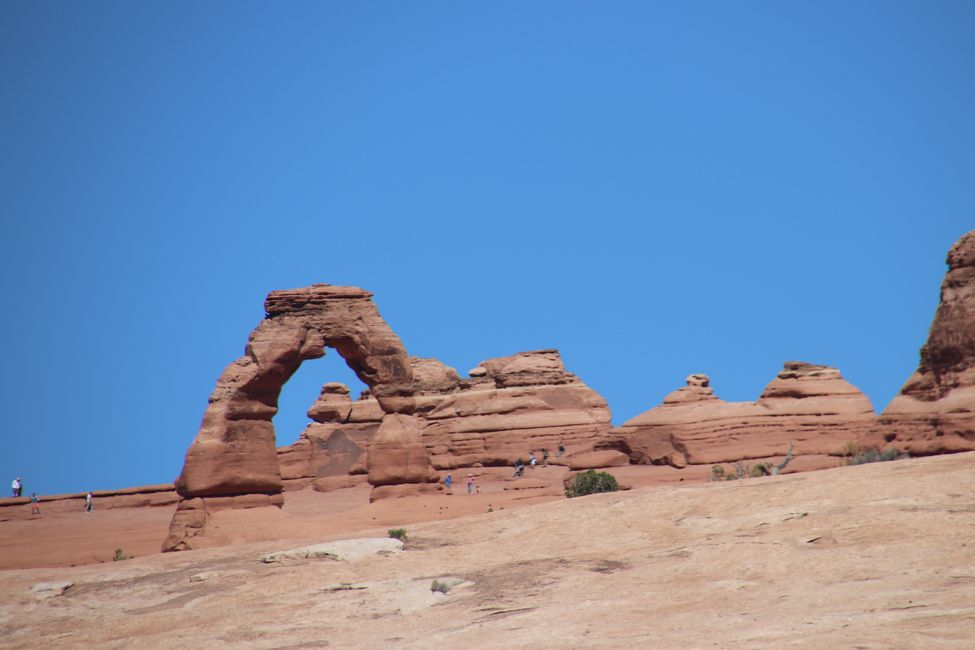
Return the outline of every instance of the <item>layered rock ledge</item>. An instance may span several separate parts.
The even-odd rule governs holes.
[[[876,415],[868,398],[832,367],[801,362],[786,362],[783,369],[755,402],[725,402],[715,395],[706,374],[689,375],[686,385],[669,394],[660,405],[628,421],[611,432],[633,463],[680,466],[690,464],[711,464],[748,460],[765,460],[786,454],[791,443],[799,456],[815,457],[822,465],[837,464],[828,458],[840,455],[848,442],[865,445],[875,442]]]
[[[435,469],[443,471],[467,467],[511,465],[519,458],[526,462],[533,450],[541,463],[544,449],[550,453],[549,463],[568,464],[571,457],[589,452],[609,434],[611,414],[605,400],[573,374],[566,371],[558,350],[538,350],[483,361],[463,379],[455,370],[434,359],[412,357],[413,393],[421,440]],[[307,415],[316,421],[308,426],[295,444],[277,450],[287,487],[300,488],[312,483],[315,488],[324,491],[359,483],[367,447],[378,432],[384,414],[369,392],[352,402],[347,386],[328,382]],[[369,449],[369,472],[371,484],[374,469],[382,463]],[[401,490],[384,490],[375,496],[405,493]],[[561,443],[568,454],[558,458],[557,451]]]

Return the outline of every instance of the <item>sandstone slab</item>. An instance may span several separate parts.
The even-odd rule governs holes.
[[[292,549],[265,554],[260,558],[262,562],[269,563],[292,559],[328,559],[347,562],[353,562],[368,556],[394,554],[403,551],[403,544],[400,540],[392,538],[360,538],[358,539],[341,540]]]

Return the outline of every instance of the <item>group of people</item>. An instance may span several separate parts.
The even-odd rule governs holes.
[[[23,493],[23,483],[21,477],[17,477],[11,482],[12,497],[22,497]],[[30,497],[31,509],[31,514],[40,514],[39,501],[36,493],[31,493]]]
[[[515,470],[514,477],[522,477],[526,464],[519,457],[514,464]],[[534,450],[529,450],[529,460],[528,465],[533,469],[538,465],[538,458]],[[541,448],[542,458],[542,465],[546,467],[550,456],[548,449]],[[565,447],[561,441],[558,446],[556,457],[561,457],[565,452]]]
[[[480,493],[480,488],[475,479],[474,474],[468,474],[466,485],[468,494]],[[526,464],[521,458],[517,458],[514,464],[515,470],[514,477],[522,477]],[[447,473],[443,480],[447,491],[451,493],[454,480],[451,473]],[[534,450],[529,450],[529,465],[534,469],[538,463],[538,458]],[[547,466],[550,455],[547,449],[541,448],[543,466]],[[560,457],[564,455],[566,450],[563,443],[559,441],[556,457]]]
[[[16,477],[11,484],[12,496],[17,498],[22,497],[23,491],[23,482],[21,477]],[[35,492],[30,493],[31,515],[40,515],[39,499]],[[93,512],[93,493],[89,491],[85,497],[85,504],[84,508],[85,512]]]
[[[467,494],[480,493],[480,487],[476,483],[475,476],[472,474],[468,474],[467,483]],[[452,493],[453,478],[451,473],[449,473],[445,476],[444,480],[445,488]]]

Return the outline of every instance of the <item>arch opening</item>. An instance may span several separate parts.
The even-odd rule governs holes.
[[[332,348],[326,347],[324,357],[303,362],[288,381],[282,386],[278,398],[278,410],[272,421],[275,431],[276,443],[278,447],[294,444],[302,432],[313,420],[307,416],[307,412],[317,400],[325,383],[338,382],[348,386],[350,398],[354,400],[369,387],[359,379],[339,353]]]

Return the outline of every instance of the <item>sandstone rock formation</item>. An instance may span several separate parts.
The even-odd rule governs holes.
[[[919,367],[884,411],[880,418],[885,438],[894,445],[913,454],[931,454],[975,450],[975,231],[969,231],[951,248],[947,257],[948,271],[942,284],[940,302],[925,345],[921,349]]]
[[[371,500],[434,491],[440,477],[431,465],[429,454],[421,438],[421,432],[416,418],[403,415],[390,415],[385,417],[368,447],[368,480],[374,487]]]
[[[589,455],[596,443],[603,441],[610,430],[610,411],[604,399],[570,373],[566,372],[559,352],[554,350],[539,350],[484,361],[462,379],[456,371],[435,359],[412,357],[415,411],[422,441],[436,470],[448,470],[464,467],[510,465],[519,457],[526,462],[532,449],[542,463],[542,449],[550,451],[549,462],[590,467],[617,466],[626,457],[612,451]],[[278,449],[283,473],[289,488],[301,488],[312,482],[317,490],[345,487],[339,467],[323,465],[323,459],[330,456],[335,443],[324,441],[319,429],[335,436],[345,435],[362,449],[377,432],[384,416],[375,399],[369,393],[353,403],[348,398],[348,389],[342,384],[325,384],[320,397],[307,414],[321,424],[310,425],[294,445]],[[372,467],[381,462],[370,450],[370,482],[374,484]],[[377,491],[375,498],[404,492],[385,489]],[[557,458],[556,451],[560,443],[568,449],[568,456]]]
[[[950,250],[941,301],[917,371],[879,419],[865,394],[844,380],[836,368],[790,361],[755,402],[728,403],[715,396],[707,375],[690,375],[685,386],[667,395],[662,404],[610,431],[610,412],[604,399],[566,370],[557,350],[539,350],[483,361],[465,377],[434,359],[409,358],[400,341],[379,315],[369,293],[358,288],[323,285],[270,293],[265,304],[267,317],[252,333],[244,356],[230,365],[218,381],[176,487],[181,499],[165,549],[188,548],[190,536],[203,529],[213,509],[280,505],[282,489],[308,486],[327,491],[369,480],[375,499],[433,490],[440,472],[464,467],[503,466],[548,449],[550,462],[576,469],[619,466],[628,462],[679,467],[741,461],[781,460],[792,444],[796,455],[791,471],[835,466],[847,445],[878,446],[886,442],[917,455],[975,449],[975,230],[966,235]],[[279,389],[304,360],[322,356],[326,346],[335,348],[370,390],[355,401],[343,384],[327,383],[307,414],[313,420],[295,444],[275,450],[272,417],[276,412]],[[560,443],[569,449],[564,457],[554,455]]]
[[[715,396],[706,375],[696,374],[687,378],[687,385],[669,394],[662,404],[636,417],[613,430],[620,448],[628,453],[632,462],[682,467],[688,464],[712,464],[740,460],[766,460],[786,454],[790,442],[794,442],[797,457],[813,457],[820,466],[838,464],[828,456],[837,455],[848,442],[864,445],[877,442],[875,414],[868,397],[844,380],[836,368],[799,362],[787,362],[781,372],[766,388],[757,402],[726,402]]]
[[[252,507],[281,504],[282,479],[278,462],[272,418],[276,414],[279,391],[304,360],[321,357],[325,346],[334,348],[372,392],[383,412],[409,418],[414,409],[412,365],[399,339],[380,316],[368,292],[358,288],[317,284],[307,288],[270,292],[265,302],[266,317],[251,334],[244,356],[227,366],[211,396],[198,434],[187,453],[183,469],[175,487],[182,498],[163,549],[189,548],[188,539],[205,526],[207,511],[223,507]]]
[[[423,439],[430,451],[433,464],[440,470],[481,465],[510,465],[518,458],[528,461],[528,452],[534,450],[541,463],[543,448],[550,452],[549,463],[565,461],[556,457],[556,450],[561,442],[570,454],[588,452],[607,435],[611,426],[610,410],[602,397],[565,369],[559,352],[555,350],[538,350],[484,361],[471,371],[469,379],[452,379],[457,375],[450,369],[436,373],[440,380],[417,392],[417,412],[424,422]],[[425,360],[429,369],[433,360]]]
[[[332,382],[324,384],[319,397],[306,414],[315,422],[308,425],[293,445],[278,448],[278,460],[285,489],[299,489],[312,485],[316,490],[325,491],[349,487],[366,481],[366,452],[369,441],[378,430],[385,415],[377,399],[367,391],[354,403],[349,396],[349,388],[342,383]]]

